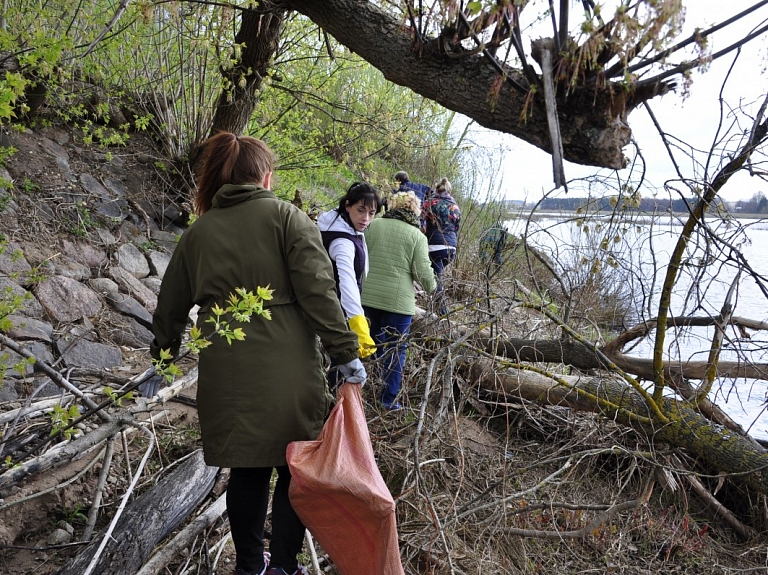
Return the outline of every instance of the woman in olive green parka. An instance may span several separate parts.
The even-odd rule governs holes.
[[[263,142],[256,139],[221,132],[209,140],[196,198],[196,211],[201,215],[182,236],[164,276],[154,317],[152,355],[157,359],[162,348],[177,354],[191,306],[200,305],[197,323],[212,344],[200,352],[197,402],[206,464],[232,468],[227,504],[236,549],[238,574],[262,574],[267,569],[262,538],[273,466],[280,472],[273,503],[272,573],[276,565],[291,574],[297,569],[296,554],[300,550],[305,530],[286,499],[290,477],[284,452],[290,441],[316,439],[330,408],[321,353],[316,342],[316,335],[348,380],[356,369],[361,383],[365,373],[358,358],[358,336],[348,328],[336,294],[332,267],[316,225],[296,207],[278,199],[268,188],[271,180],[272,154]],[[273,289],[273,299],[263,302],[272,319],[254,315],[247,324],[228,319],[234,327],[242,327],[247,337],[229,344],[224,338],[212,334],[211,309],[214,304],[224,308],[237,287],[256,293],[258,286]]]

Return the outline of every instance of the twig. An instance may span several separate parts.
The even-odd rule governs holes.
[[[309,550],[313,568],[315,569],[316,575],[324,575],[320,567],[316,549],[314,543],[313,539],[309,531],[310,530],[305,530],[305,539],[307,546]]]
[[[111,538],[111,533],[115,528],[124,510],[136,484],[154,448],[155,442],[155,438],[150,431],[143,427],[144,426],[135,426],[149,435],[149,443],[142,459],[134,475],[134,478],[123,497],[119,506],[100,544],[83,575],[90,575],[96,565],[108,542]]]
[[[67,380],[59,373],[42,361],[35,359],[36,366],[53,380],[58,386],[63,388],[77,397],[90,409],[96,409],[96,404],[81,391]],[[34,358],[33,354],[10,338],[3,334],[0,334],[0,343],[26,358]],[[105,421],[111,421],[109,415],[102,412],[98,412],[101,419]]]
[[[31,500],[51,492],[64,488],[77,480],[91,469],[106,450],[102,449],[84,468],[71,478],[64,482],[38,492],[29,495],[2,505],[0,505],[0,511],[3,511],[8,508]]]
[[[82,538],[83,540],[88,541],[91,539],[95,526],[104,490],[108,477],[114,451],[114,435],[107,440],[107,445],[104,451],[104,457],[98,482],[94,492],[93,500],[89,512],[85,529]]]

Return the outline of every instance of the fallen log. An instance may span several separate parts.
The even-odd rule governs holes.
[[[212,505],[192,521],[167,544],[147,561],[136,575],[157,575],[165,569],[168,564],[179,557],[184,549],[190,546],[199,534],[219,520],[226,511],[226,493],[218,498]]]
[[[711,469],[728,473],[759,493],[768,494],[768,451],[747,437],[740,435],[712,422],[683,402],[665,396],[655,405],[666,421],[660,421],[654,408],[633,388],[620,378],[608,374],[589,377],[558,375],[556,381],[550,377],[531,371],[512,369],[499,369],[488,359],[479,359],[472,363],[469,370],[473,383],[487,390],[521,398],[543,405],[559,405],[582,411],[594,412],[623,425],[630,426],[646,434],[652,444],[664,442],[674,447],[685,449]]]
[[[530,362],[568,365],[584,371],[609,368],[594,349],[577,340],[535,340],[516,338],[492,338],[482,335],[474,340],[476,345],[489,353],[511,359],[518,362]],[[665,375],[669,384],[686,399],[694,398],[695,392],[688,384],[680,384],[690,378],[696,379],[703,378],[707,373],[707,361],[689,361],[687,362],[665,362]],[[632,374],[640,380],[653,381],[653,359],[633,357],[620,353],[616,347],[610,344],[600,351],[616,366],[626,373]],[[717,377],[746,377],[758,379],[768,379],[768,364],[747,364],[743,362],[719,362],[717,366]],[[698,401],[698,410],[709,419],[745,436],[748,434],[721,409],[707,398],[703,398]]]
[[[107,575],[138,572],[156,545],[183,521],[197,508],[213,487],[218,469],[204,464],[202,451],[198,450],[159,483],[146,492],[127,507],[100,556],[90,571],[91,575]],[[97,537],[66,565],[54,572],[54,575],[82,575],[93,559],[102,539]]]

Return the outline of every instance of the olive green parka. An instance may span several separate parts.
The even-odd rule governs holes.
[[[163,348],[177,354],[192,304],[200,305],[197,323],[213,344],[200,352],[197,400],[206,464],[223,467],[261,467],[286,465],[285,450],[289,441],[317,439],[333,398],[327,392],[324,369],[316,334],[331,357],[341,365],[357,357],[358,339],[348,328],[336,294],[332,267],[316,225],[295,206],[277,199],[271,191],[251,185],[225,185],[216,193],[210,210],[201,216],[182,236],[164,276],[153,321],[154,340],[151,351],[155,359]],[[236,287],[256,292],[257,286],[273,289],[273,299],[264,303],[273,318],[268,320],[255,314],[248,323],[231,322],[232,327],[243,327],[246,339],[229,344],[220,335],[212,335],[211,309],[216,303],[223,308]]]

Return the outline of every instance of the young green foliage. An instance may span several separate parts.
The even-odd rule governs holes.
[[[244,288],[236,288],[234,292],[229,295],[225,308],[215,303],[211,309],[212,316],[205,321],[213,325],[213,331],[209,336],[205,336],[202,329],[196,325],[191,328],[189,333],[190,339],[184,346],[197,354],[212,344],[210,338],[215,334],[225,339],[230,346],[233,341],[243,341],[247,335],[241,327],[233,326],[232,322],[249,323],[253,315],[259,316],[267,320],[271,320],[271,311],[264,308],[264,302],[273,299],[273,290],[266,287],[258,286],[255,294],[251,291]],[[162,349],[158,360],[153,359],[153,364],[158,375],[165,377],[169,382],[182,371],[172,362],[173,358],[170,350]]]
[[[80,415],[79,407],[75,404],[68,408],[64,408],[60,404],[56,404],[53,408],[51,415],[51,422],[52,428],[49,436],[54,436],[61,432],[64,439],[69,440],[76,434],[77,429],[68,426]]]

